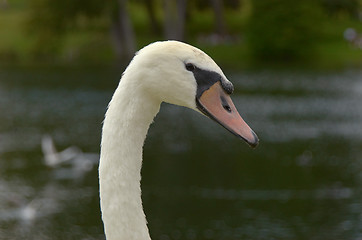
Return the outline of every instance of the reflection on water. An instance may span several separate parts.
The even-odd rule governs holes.
[[[187,109],[164,104],[151,129],[144,148],[143,187],[144,206],[153,239],[199,239],[231,240],[239,239],[362,239],[362,193],[361,189],[362,173],[362,109],[360,105],[362,98],[362,71],[355,70],[335,73],[295,72],[280,72],[266,71],[228,74],[236,89],[233,99],[241,114],[261,138],[260,147],[252,150],[215,123]],[[103,114],[114,89],[121,71],[110,69],[35,68],[23,69],[0,69],[0,239],[104,239],[99,209],[97,166],[90,161],[91,156],[84,153],[98,154]],[[73,154],[71,159],[59,164],[46,164],[41,145],[47,133],[54,142],[57,154],[65,150]],[[82,165],[86,166],[86,171],[78,171]]]

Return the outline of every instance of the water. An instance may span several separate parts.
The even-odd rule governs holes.
[[[233,98],[235,104],[244,118],[260,137],[260,146],[253,150],[212,121],[187,109],[165,104],[150,130],[144,149],[144,165],[142,170],[143,200],[152,238],[159,240],[190,240],[283,239],[287,240],[308,239],[340,239],[357,240],[362,239],[362,110],[362,70],[349,70],[341,72],[292,72],[288,71],[226,72],[236,89]],[[46,166],[41,147],[43,135],[50,135],[59,151],[74,145],[84,153],[98,154],[102,120],[105,110],[115,88],[122,69],[86,68],[9,68],[0,70],[0,239],[104,239],[99,207],[97,165],[90,161],[93,155],[77,155],[78,162],[68,162],[54,167]]]

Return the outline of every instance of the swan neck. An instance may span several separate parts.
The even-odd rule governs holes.
[[[142,149],[148,129],[159,109],[161,103],[144,93],[141,89],[133,87],[127,86],[127,82],[122,79],[109,105],[104,122],[102,135],[101,148],[101,156],[99,168],[101,208],[103,221],[107,240],[150,240],[146,219],[142,205],[140,180],[141,182],[142,153]]]

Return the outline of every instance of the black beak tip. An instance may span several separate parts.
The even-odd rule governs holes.
[[[249,146],[254,149],[255,148],[257,147],[259,143],[259,139],[255,133],[255,132],[251,130],[252,134],[254,138],[253,140],[248,140],[244,138],[241,138],[246,141]]]

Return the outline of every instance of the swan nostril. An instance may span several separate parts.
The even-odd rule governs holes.
[[[232,111],[231,107],[229,105],[226,100],[223,96],[220,96],[221,103],[223,108],[228,112],[231,113]]]
[[[231,113],[231,111],[232,111],[230,106],[228,105],[224,105],[223,103],[223,107],[227,112]]]

